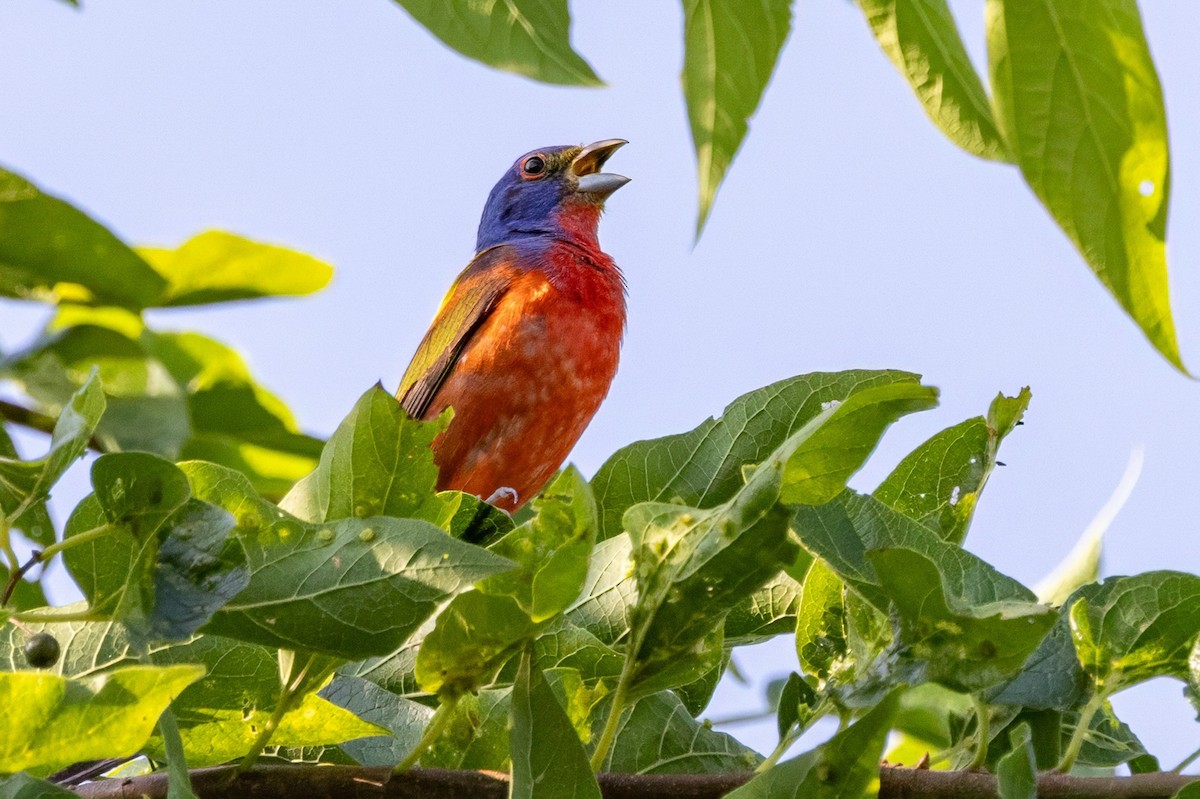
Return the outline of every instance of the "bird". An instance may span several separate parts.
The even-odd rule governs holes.
[[[626,283],[620,267],[599,246],[597,227],[607,199],[630,179],[601,169],[625,139],[606,139],[583,146],[555,146],[530,151],[516,160],[490,192],[479,224],[474,257],[450,287],[401,380],[395,396],[410,418],[429,421],[451,407],[453,419],[432,443],[440,490],[452,489],[471,494],[504,511],[514,513],[541,490],[561,466],[605,398],[616,374],[626,323]]]

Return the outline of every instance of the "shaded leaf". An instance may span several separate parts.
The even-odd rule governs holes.
[[[605,772],[649,774],[714,774],[747,771],[759,763],[762,757],[727,734],[712,730],[710,726],[693,718],[681,701],[671,692],[665,691],[642,698],[622,718],[616,738],[601,770]],[[591,744],[596,744],[610,702],[601,702],[592,715],[594,722]]]
[[[684,0],[684,50],[683,87],[697,160],[699,184],[699,210],[696,230],[698,237],[709,215],[717,189],[747,133],[748,121],[757,108],[791,26],[790,2],[786,0],[768,0],[752,3],[739,3],[728,0]]]
[[[1003,600],[982,604],[968,604],[947,591],[948,583],[934,561],[911,550],[899,548],[872,551],[868,556],[882,580],[883,588],[902,618],[902,638],[910,644],[910,654],[924,661],[930,678],[950,687],[965,691],[971,691],[997,684],[1018,670],[1054,623],[1057,614],[1044,606],[1022,600]]]
[[[1025,388],[1015,397],[996,396],[986,417],[975,417],[938,433],[905,457],[873,493],[874,497],[904,514],[938,530],[943,538],[954,543],[961,543],[965,538],[978,498],[995,466],[999,445],[1024,414],[1031,396],[1029,389]]]
[[[796,758],[775,765],[727,795],[729,799],[776,799],[810,797],[857,797],[870,794],[878,790],[879,761],[897,704],[893,693],[844,731],[840,732],[824,744]]]
[[[628,507],[643,501],[672,501],[707,509],[727,500],[743,486],[742,465],[758,463],[770,456],[785,440],[829,406],[867,388],[895,383],[918,383],[919,375],[896,371],[849,370],[844,372],[807,374],[781,381],[738,397],[726,407],[719,419],[710,418],[690,432],[634,443],[617,451],[601,466],[592,481],[601,520],[601,539],[620,534],[622,515]]]
[[[998,791],[1001,799],[1037,799],[1037,768],[1030,727],[1026,724],[1021,724],[1010,733],[1011,750],[1000,759],[996,769]]]
[[[1130,577],[1111,578],[1102,584],[1103,591],[1090,598],[1073,599],[1068,615],[1078,660],[1099,689],[1110,694],[1157,676],[1173,676],[1186,681],[1189,673],[1188,657],[1200,629],[1200,576],[1170,571],[1154,571]]]
[[[1135,0],[1099,0],[1085,8],[1068,0],[989,0],[986,6],[988,49],[997,123],[1030,186],[1103,283],[1167,361],[1183,371],[1169,301],[1165,241],[1170,185],[1169,153],[1163,97]]]
[[[549,83],[594,86],[602,84],[586,61],[572,49],[569,38],[570,18],[566,0],[508,0],[503,3],[478,3],[461,0],[438,2],[434,0],[395,0],[418,22],[449,47],[468,57],[493,67]]]
[[[316,470],[300,482],[279,504],[282,509],[308,522],[380,515],[404,518],[424,518],[446,529],[458,506],[442,495],[436,494],[437,470],[430,447],[434,439],[449,423],[449,413],[430,423],[410,419],[395,398],[376,385],[363,394],[326,444]]]
[[[27,180],[0,168],[0,296],[42,300],[52,299],[55,294],[63,293],[101,303],[109,303],[137,309],[153,304],[163,290],[164,281],[145,261],[104,227],[64,201],[42,191]]]
[[[517,564],[521,567],[484,580],[478,587],[485,593],[512,596],[533,621],[540,622],[560,613],[578,597],[588,569],[588,558],[595,540],[597,525],[596,509],[590,487],[575,467],[567,466],[533,502],[536,516],[489,546],[490,551]]]
[[[469,591],[454,598],[448,606],[439,613],[434,629],[425,636],[416,659],[415,676],[422,689],[432,694],[459,695],[477,690],[491,681],[499,669],[538,628],[513,598],[505,596],[490,596],[477,591]]]
[[[913,88],[926,113],[945,135],[968,152],[982,158],[1004,161],[1010,160],[1005,143],[997,128],[991,105],[982,81],[971,62],[946,0],[859,0],[859,4],[884,52]]]
[[[322,698],[350,711],[363,720],[386,729],[391,735],[365,737],[343,743],[341,749],[363,766],[394,766],[418,744],[423,730],[433,712],[431,708],[392,693],[364,679],[345,675],[338,675],[319,692]]]
[[[45,500],[29,500],[19,486],[15,487],[7,481],[13,476],[6,474],[7,470],[5,464],[13,464],[21,461],[20,456],[2,423],[4,419],[3,410],[0,408],[0,515],[6,516],[11,512],[5,510],[5,503],[26,504],[27,508],[18,517],[8,520],[9,528],[19,530],[31,541],[46,546],[56,539],[53,523],[50,517]],[[17,481],[23,483],[27,481],[27,477],[23,475]],[[22,498],[18,501],[12,494],[19,492]]]
[[[0,511],[10,520],[16,521],[32,540],[44,544],[54,541],[54,528],[41,526],[48,523],[48,517],[28,515],[36,510],[49,494],[51,488],[73,462],[82,456],[105,409],[105,401],[97,377],[93,374],[71,397],[58,416],[47,454],[38,460],[21,461],[9,445],[0,454]],[[28,524],[35,518],[40,521],[36,524]],[[5,434],[4,441],[10,443]]]
[[[40,780],[23,773],[0,777],[0,799],[76,799],[77,794],[46,781]]]
[[[592,552],[580,597],[565,612],[566,619],[585,630],[607,645],[615,644],[628,630],[628,613],[638,596],[633,578],[632,542],[627,532],[598,543]]]
[[[557,799],[561,797],[600,797],[601,793],[575,729],[527,649],[522,655],[516,681],[512,689],[510,741],[511,779],[509,797]]]
[[[6,708],[5,718],[0,723],[0,772],[33,771],[44,773],[76,762],[135,754],[149,736],[159,715],[185,687],[203,675],[203,667],[187,665],[169,667],[131,666],[81,681],[71,680],[40,672],[0,673],[0,705]]]
[[[732,609],[726,618],[724,632],[726,646],[739,646],[759,643],[775,636],[792,632],[795,628],[801,597],[802,585],[787,572],[781,572]],[[801,551],[797,560],[812,560],[807,552]]]
[[[167,799],[198,799],[192,788],[188,765],[176,721],[171,708],[167,707],[160,716],[158,726],[159,735],[163,740],[167,759],[168,781]]]
[[[136,251],[166,282],[165,292],[152,304],[160,306],[197,305],[274,296],[296,296],[314,293],[325,287],[332,276],[332,267],[310,256],[282,247],[255,242],[224,231],[207,231],[188,240],[175,249],[140,247]]]

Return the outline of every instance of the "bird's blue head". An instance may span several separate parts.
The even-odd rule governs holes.
[[[538,149],[521,156],[493,188],[484,209],[477,236],[477,252],[499,244],[516,243],[526,239],[549,238],[583,239],[581,244],[594,244],[596,223],[606,198],[630,180],[624,176],[600,171],[610,156],[627,141],[609,138],[586,146],[564,146]]]

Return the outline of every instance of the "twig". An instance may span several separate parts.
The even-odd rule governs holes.
[[[38,550],[34,550],[28,560],[18,568],[11,573],[0,598],[0,608],[7,606],[19,582],[30,569],[42,562],[42,551]]]
[[[53,417],[35,410],[4,400],[0,399],[0,419],[36,431],[48,434],[53,433],[57,420]],[[94,436],[88,440],[88,448],[101,454],[108,451],[98,439]]]

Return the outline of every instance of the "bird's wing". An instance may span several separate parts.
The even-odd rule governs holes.
[[[444,299],[429,329],[422,340],[401,381],[396,395],[405,411],[414,419],[422,418],[474,334],[486,320],[512,284],[513,279],[518,272],[512,265],[513,257],[510,247],[501,246],[488,249],[478,255],[457,279]]]

